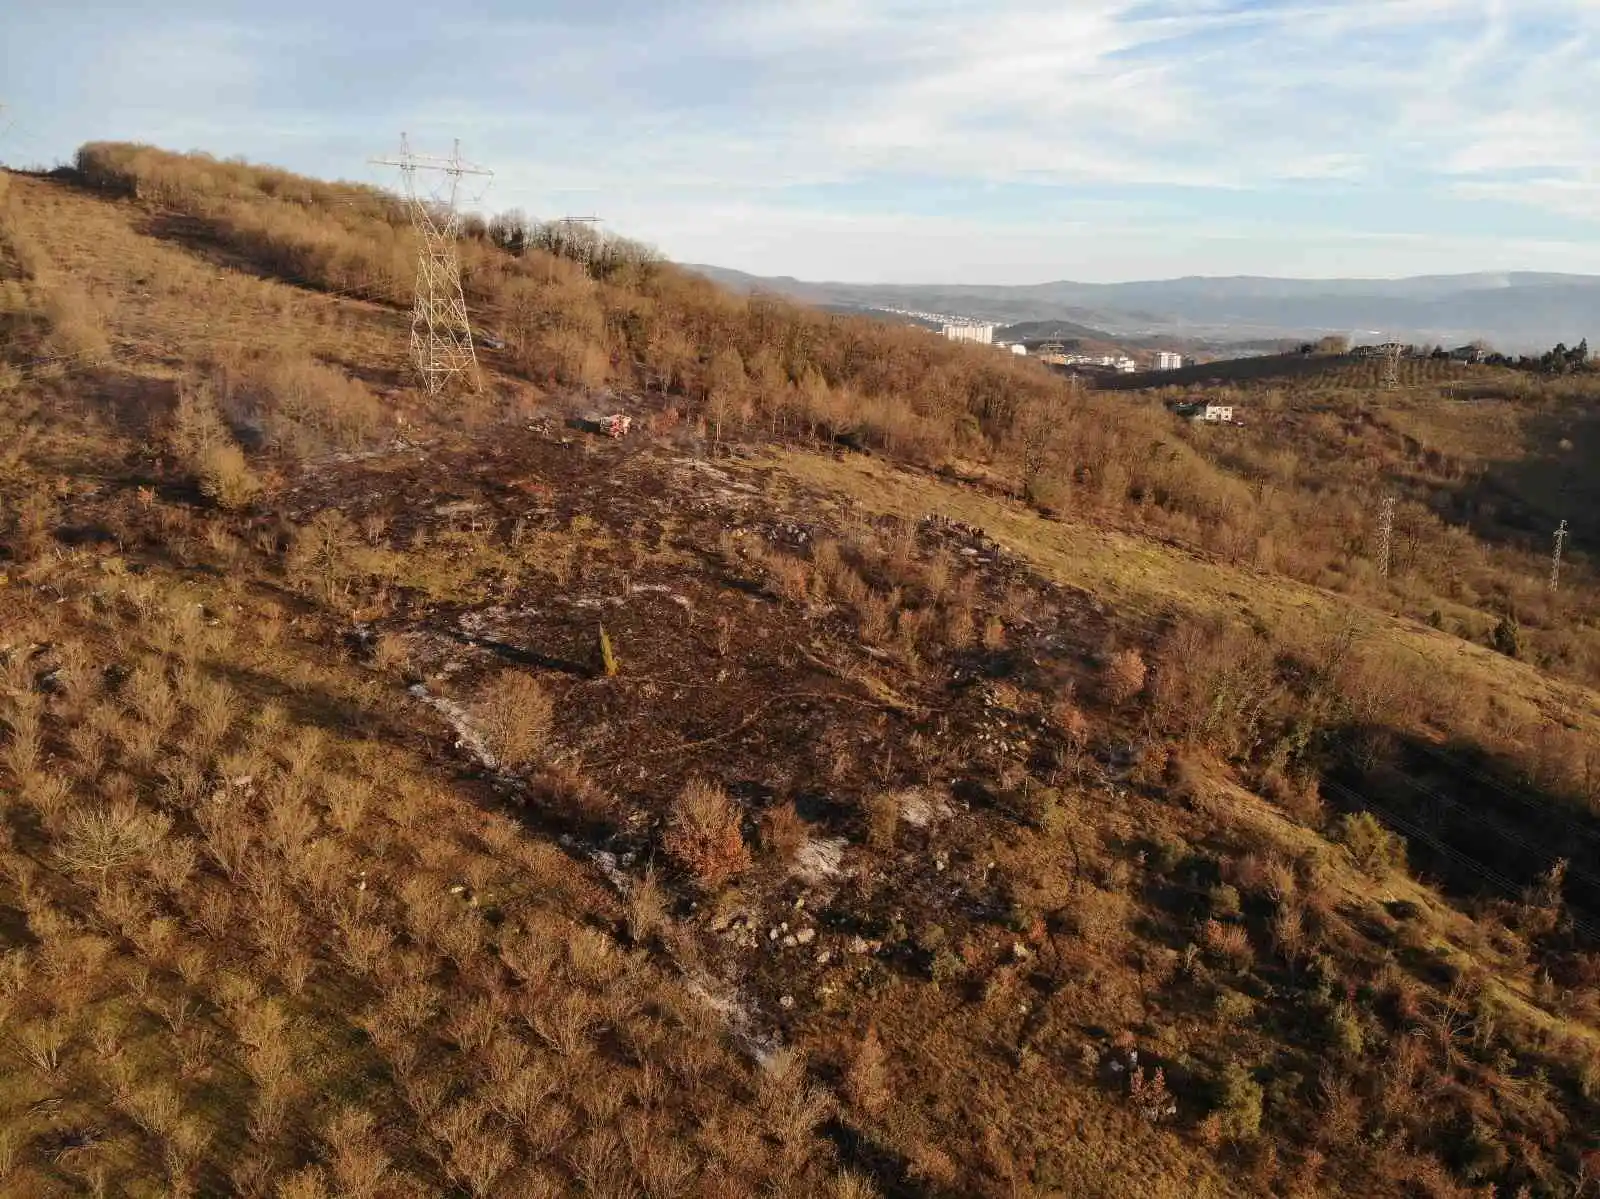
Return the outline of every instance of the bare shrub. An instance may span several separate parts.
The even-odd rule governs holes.
[[[217,410],[212,392],[206,387],[185,387],[181,388],[167,431],[167,442],[175,457],[193,476],[204,494],[226,509],[242,508],[257,496],[263,488]]]
[[[47,281],[44,313],[49,326],[46,345],[51,352],[88,361],[102,360],[110,354],[110,344],[104,330],[101,314],[91,298],[70,281],[51,275]]]
[[[829,1199],[879,1199],[881,1193],[868,1177],[847,1169],[835,1175],[830,1182]]]
[[[409,665],[412,652],[412,640],[408,634],[392,631],[386,631],[378,635],[373,646],[373,663],[383,670],[405,670]]]
[[[1070,914],[1074,930],[1091,946],[1104,951],[1114,951],[1122,942],[1126,935],[1129,912],[1129,900],[1121,894],[1098,890],[1089,890],[1075,897],[1070,910]]]
[[[1075,754],[1081,753],[1088,743],[1090,732],[1088,720],[1070,692],[1060,696],[1050,705],[1049,716],[1051,725],[1062,738],[1069,751]]]
[[[1221,922],[1215,919],[1208,919],[1203,927],[1202,936],[1207,949],[1237,968],[1244,968],[1253,960],[1254,954],[1246,929],[1240,925]]]
[[[866,596],[857,608],[859,621],[858,630],[861,640],[868,645],[880,646],[889,639],[893,625],[893,619],[898,609],[898,591],[887,595],[873,593]]]
[[[971,609],[965,605],[954,601],[944,609],[943,636],[945,644],[951,649],[965,649],[972,645],[975,635],[975,622]]]
[[[538,772],[532,781],[531,791],[561,817],[593,830],[602,829],[613,823],[619,813],[615,795],[599,785],[570,762],[564,762]]]
[[[525,766],[547,745],[554,714],[553,701],[539,681],[527,673],[508,670],[496,675],[480,692],[476,705],[485,738],[496,757],[506,765],[515,768]]]
[[[45,555],[53,543],[53,532],[59,520],[56,500],[41,487],[34,487],[26,494],[10,513],[0,510],[0,545],[7,549],[16,561],[25,563],[37,561]]]
[[[236,444],[221,444],[208,448],[195,465],[202,493],[214,501],[223,509],[232,511],[244,508],[262,492],[263,484],[248,464],[242,451]]]
[[[293,531],[284,565],[290,578],[299,587],[315,582],[326,599],[333,600],[352,576],[352,553],[357,537],[354,525],[337,508],[325,508]],[[264,628],[272,628],[270,621]]]
[[[982,639],[985,649],[993,652],[1003,649],[1005,644],[1005,627],[1003,621],[997,616],[991,615],[985,620]]]
[[[886,1053],[875,1026],[869,1026],[851,1061],[845,1077],[845,1094],[851,1104],[870,1115],[880,1114],[887,1106],[890,1098]]]
[[[1137,650],[1129,648],[1113,653],[1106,662],[1101,672],[1101,685],[1108,702],[1117,706],[1127,703],[1144,689],[1147,676],[1147,666]]]
[[[635,946],[643,944],[660,929],[666,918],[667,897],[660,885],[653,869],[646,869],[645,874],[631,888],[628,895],[627,930],[629,938]]]
[[[882,792],[869,797],[865,804],[865,813],[867,825],[867,843],[876,848],[884,851],[893,847],[900,822],[900,800],[897,793]]]
[[[1229,1062],[1224,1068],[1218,1083],[1218,1102],[1214,1113],[1219,1119],[1222,1134],[1229,1139],[1240,1141],[1254,1139],[1259,1133],[1263,1110],[1264,1090],[1239,1063]]]
[[[1359,868],[1371,876],[1380,878],[1392,871],[1404,869],[1406,860],[1405,842],[1400,836],[1385,829],[1371,812],[1349,813],[1340,818],[1336,831],[1338,840],[1344,845]]]
[[[301,457],[330,448],[353,448],[364,443],[382,423],[384,413],[378,401],[362,382],[305,354],[278,350],[250,361],[241,366],[221,369],[215,374],[219,405],[236,427],[249,429],[265,440]]]
[[[12,713],[6,720],[7,734],[3,760],[18,783],[25,788],[37,782],[42,751],[42,740],[37,712],[30,708],[24,708]]]
[[[779,552],[767,555],[763,561],[774,582],[775,588],[781,597],[799,603],[805,603],[809,600],[811,585],[811,569],[804,560]]]
[[[23,1025],[10,1035],[16,1051],[38,1072],[47,1077],[54,1076],[63,1067],[63,1053],[71,1039],[71,1029],[60,1015],[53,1015]]]
[[[742,836],[740,811],[721,786],[706,779],[692,779],[682,789],[674,802],[663,844],[667,852],[705,888],[715,889],[750,866],[750,854]]]
[[[102,889],[110,871],[146,859],[167,834],[171,822],[167,817],[137,808],[131,801],[125,799],[101,806],[83,806],[68,815],[62,838],[55,851],[69,870],[96,875]]]
[[[812,1149],[812,1135],[817,1125],[834,1113],[835,1101],[827,1091],[810,1083],[803,1052],[786,1047],[774,1053],[765,1063],[758,1093],[758,1103],[766,1117],[768,1128],[777,1139],[788,1162],[796,1164]]]
[[[763,815],[760,826],[760,838],[762,847],[783,862],[789,862],[805,844],[808,838],[807,826],[791,800],[773,806]]]

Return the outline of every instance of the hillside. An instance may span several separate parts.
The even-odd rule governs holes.
[[[811,303],[934,310],[1014,324],[1037,321],[1062,321],[1089,326],[1112,338],[1159,335],[1241,341],[1359,332],[1365,341],[1391,337],[1456,345],[1482,336],[1508,352],[1542,349],[1559,340],[1572,344],[1600,330],[1600,277],[1524,272],[1387,279],[1190,278],[1108,284],[1061,282],[1018,286],[894,285],[806,282],[789,278],[760,278],[718,268],[698,266],[690,268],[743,291],[763,290]]]
[[[626,243],[577,248],[511,219],[469,229],[461,248],[469,305],[505,346],[482,353],[482,393],[425,397],[408,372],[410,228],[389,196],[244,165],[96,144],[58,177],[0,175],[0,666],[0,1191],[19,1194],[895,1196],[1571,1195],[1596,1177],[1600,1102],[1600,592],[1581,514],[1558,591],[1534,529],[1592,479],[1595,379],[1533,380],[1416,376],[1384,398],[1356,373],[1218,385],[1252,409],[1246,428],[1187,426],[1163,402],[1194,390],[1090,394],[1030,363],[892,326],[724,292]],[[1398,493],[1393,571],[1376,573],[1371,508],[1380,489]],[[591,416],[631,414],[626,437],[596,436]]]

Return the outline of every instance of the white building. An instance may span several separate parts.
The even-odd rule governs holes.
[[[1214,423],[1232,423],[1234,410],[1232,406],[1207,403],[1199,416],[1201,420]]]
[[[1026,356],[1028,352],[1026,346],[1021,343],[1016,343],[1010,346],[1011,354],[1019,356]]]
[[[950,340],[960,342],[968,342],[987,345],[992,344],[995,326],[979,324],[955,324],[945,323],[942,329],[943,335]]]
[[[1175,370],[1180,369],[1183,365],[1183,358],[1181,354],[1169,351],[1158,351],[1155,356],[1153,369],[1158,371]]]
[[[1115,360],[1114,365],[1117,372],[1129,374],[1137,372],[1137,363],[1129,357],[1124,356]]]

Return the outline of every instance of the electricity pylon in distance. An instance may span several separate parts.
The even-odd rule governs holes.
[[[1380,509],[1378,557],[1378,574],[1386,579],[1390,573],[1392,549],[1395,500],[1391,495],[1383,498]]]
[[[476,391],[479,381],[474,346],[461,284],[458,245],[460,218],[456,203],[464,176],[492,177],[492,171],[463,162],[457,141],[449,158],[413,153],[403,132],[398,157],[372,159],[373,163],[400,168],[407,204],[418,239],[418,267],[411,333],[411,355],[428,394],[438,394],[458,378]],[[433,186],[419,187],[418,175],[425,172]]]
[[[1567,521],[1563,518],[1554,536],[1554,546],[1549,584],[1550,590],[1558,589],[1563,548],[1568,535]]]
[[[1399,362],[1404,346],[1398,341],[1382,346],[1382,373],[1380,381],[1380,388],[1385,391],[1394,391],[1399,389]]]

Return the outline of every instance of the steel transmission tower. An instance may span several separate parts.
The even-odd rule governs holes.
[[[1380,382],[1380,388],[1385,391],[1393,391],[1399,389],[1399,361],[1405,347],[1397,341],[1382,346],[1382,372]]]
[[[584,217],[566,216],[552,222],[558,241],[558,252],[581,263],[587,271],[591,271],[603,237],[598,228],[602,218],[592,215]]]
[[[1395,504],[1395,499],[1391,496],[1383,499],[1380,511],[1378,557],[1378,569],[1380,576],[1387,578],[1390,572]]]
[[[461,281],[457,246],[460,220],[456,205],[462,179],[466,176],[492,177],[492,171],[463,162],[457,141],[449,158],[415,154],[410,148],[404,132],[398,157],[373,159],[376,164],[400,168],[407,202],[420,247],[411,333],[411,355],[428,394],[438,394],[458,378],[476,391],[480,381]],[[418,172],[428,172],[436,186],[419,188]]]
[[[1554,548],[1552,556],[1552,566],[1549,585],[1553,591],[1558,588],[1562,553],[1565,542],[1568,536],[1567,521],[1563,518],[1554,536]]]

